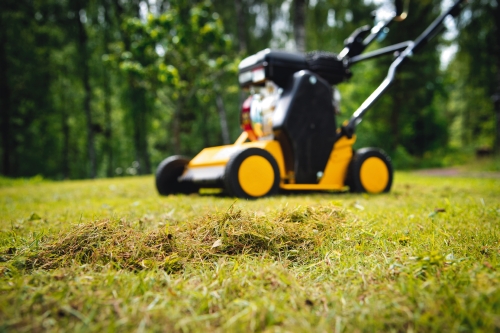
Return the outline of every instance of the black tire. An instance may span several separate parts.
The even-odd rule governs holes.
[[[378,148],[363,148],[354,152],[354,154],[349,166],[346,181],[346,185],[350,187],[350,192],[359,193],[365,192],[376,193],[389,192],[391,188],[393,180],[393,169],[391,161],[388,155],[382,150]],[[373,167],[373,171],[369,169]]]
[[[236,153],[230,158],[226,166],[224,177],[224,182],[225,188],[229,195],[241,198],[254,199],[261,197],[275,194],[279,191],[280,177],[279,168],[277,163],[273,156],[268,151],[258,148],[247,148]],[[246,165],[242,171],[244,176],[250,170],[247,164],[255,160],[259,162],[253,166],[263,165],[266,170],[255,170],[252,174],[253,179],[244,178],[240,180],[240,169],[245,161]],[[256,184],[258,188],[256,191],[249,191],[247,186]],[[265,161],[261,159],[253,159],[246,161],[249,158],[254,156],[263,157]],[[259,181],[263,186],[259,188]]]
[[[189,162],[188,158],[181,156],[171,156],[162,161],[159,165],[156,171],[156,188],[160,195],[166,195],[179,193],[188,194],[198,192],[199,188],[194,184],[190,182],[179,182],[178,178],[181,176],[184,171],[186,166]]]

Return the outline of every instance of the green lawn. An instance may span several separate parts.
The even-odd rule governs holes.
[[[284,195],[252,201],[209,195],[158,197],[151,177],[120,178],[90,181],[48,182],[40,179],[22,180],[0,179],[0,332],[77,331],[248,332],[255,331],[278,332],[416,332],[500,331],[500,178],[447,178],[400,172],[396,174],[392,193],[384,195],[362,195],[325,193]]]

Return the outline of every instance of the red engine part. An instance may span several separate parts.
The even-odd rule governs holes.
[[[247,131],[248,136],[251,141],[256,141],[257,137],[252,127],[252,124],[250,114],[251,107],[252,101],[252,96],[249,96],[243,103],[241,111],[240,119],[241,127],[246,133]]]

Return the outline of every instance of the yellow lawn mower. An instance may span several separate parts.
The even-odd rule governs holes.
[[[345,47],[338,55],[324,52],[315,52],[304,54],[266,49],[244,59],[239,65],[239,81],[241,88],[250,90],[250,95],[243,104],[241,112],[241,124],[243,131],[234,144],[204,149],[192,159],[179,156],[170,156],[159,164],[156,174],[156,188],[161,195],[198,192],[202,188],[221,188],[230,195],[243,198],[257,198],[278,193],[280,191],[315,190],[344,191],[378,193],[390,191],[393,179],[393,170],[390,158],[379,148],[364,148],[354,151],[352,147],[356,140],[355,129],[368,109],[387,89],[393,81],[398,67],[439,31],[447,15],[457,16],[465,0],[458,0],[453,6],[434,21],[416,40],[403,42],[371,52],[362,54],[366,47],[382,34],[391,22],[404,19],[406,15],[402,1],[396,1],[396,11],[372,27],[366,26],[356,29],[345,42]],[[389,69],[387,76],[381,84],[356,111],[348,122],[337,128],[335,116],[338,100],[333,86],[347,80],[351,75],[349,67],[358,62],[395,52],[399,52]]]

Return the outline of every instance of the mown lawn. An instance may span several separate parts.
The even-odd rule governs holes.
[[[209,195],[159,197],[155,191],[152,177],[109,179],[92,181],[48,182],[41,180],[0,180],[0,332],[76,331],[245,332],[401,332],[500,331],[500,178],[480,178],[433,177],[410,173],[397,173],[392,193],[384,195],[363,195],[324,193],[284,195],[252,201]]]

